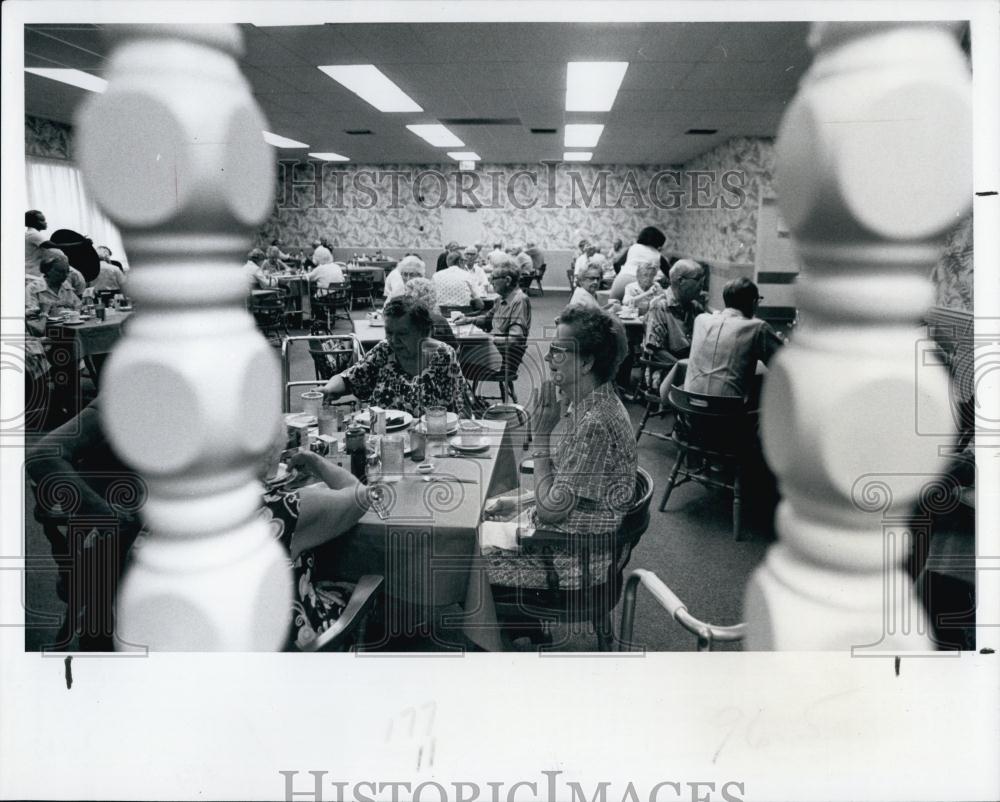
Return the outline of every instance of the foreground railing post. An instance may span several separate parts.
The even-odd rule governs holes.
[[[907,515],[930,478],[944,467],[937,451],[943,440],[918,434],[918,419],[933,433],[953,430],[945,369],[917,364],[921,319],[934,298],[928,276],[939,255],[944,234],[968,211],[971,199],[971,95],[964,57],[948,25],[824,23],[815,25],[811,38],[816,57],[782,123],[777,146],[777,184],[780,204],[804,266],[795,294],[804,324],[775,363],[766,383],[762,405],[762,432],[766,457],[778,477],[783,499],[776,518],[779,538],[748,585],[745,601],[748,649],[866,649],[870,652],[930,648],[922,609],[913,602],[912,584],[899,567],[907,548],[885,549],[882,515]]]
[[[151,534],[137,551],[119,594],[117,628],[120,645],[165,650],[269,650],[281,647],[287,630],[292,578],[282,549],[256,514],[262,496],[255,469],[278,431],[281,387],[278,362],[245,309],[246,284],[239,269],[252,229],[268,215],[273,194],[274,162],[261,134],[266,125],[235,62],[243,43],[237,27],[225,25],[128,26],[109,26],[114,40],[107,91],[87,104],[78,118],[80,162],[91,194],[122,230],[132,267],[128,289],[137,309],[106,368],[101,398],[104,425],[117,453],[145,479],[149,495],[142,517]]]

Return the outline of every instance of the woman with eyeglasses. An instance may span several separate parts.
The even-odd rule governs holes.
[[[567,537],[566,547],[534,547],[524,531],[540,528],[593,537],[590,567],[593,584],[603,583],[613,559],[610,537],[616,532],[633,497],[638,464],[636,446],[629,417],[613,386],[613,378],[627,351],[626,335],[620,323],[602,310],[570,305],[560,316],[555,337],[545,358],[550,376],[542,383],[532,417],[534,429],[534,506],[514,521],[483,523],[483,554],[487,559],[490,582],[495,585],[537,588],[574,589],[582,586],[583,570],[580,558]],[[513,495],[491,502],[491,514],[502,518],[510,516],[524,500]],[[510,533],[521,527],[520,546]]]

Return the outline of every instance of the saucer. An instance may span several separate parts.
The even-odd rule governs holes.
[[[449,438],[449,445],[459,451],[470,452],[479,452],[487,450],[490,446],[490,442],[489,438],[482,436],[476,438],[476,444],[472,445],[467,445],[463,444],[461,436]]]

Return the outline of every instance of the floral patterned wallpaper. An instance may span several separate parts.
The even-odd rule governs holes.
[[[290,247],[304,246],[321,233],[329,237],[335,246],[369,248],[439,248],[443,243],[441,207],[461,203],[478,206],[484,241],[535,242],[543,249],[573,249],[583,235],[608,244],[617,236],[632,240],[645,225],[660,226],[671,244],[675,239],[681,212],[667,207],[671,202],[669,168],[656,166],[568,165],[480,165],[475,171],[459,173],[453,165],[344,165],[312,163],[296,165],[288,162],[279,169],[274,213],[258,233],[258,245],[277,238]]]
[[[973,284],[974,272],[972,215],[970,214],[959,223],[947,236],[941,259],[931,272],[931,278],[936,288],[936,305],[948,308],[973,312]]]
[[[741,187],[742,193],[721,197],[715,208],[698,208],[708,205],[705,201],[688,194],[678,233],[678,251],[694,255],[706,260],[753,264],[755,259],[757,212],[762,190],[771,192],[775,158],[773,139],[736,137],[685,164],[684,169],[688,176],[702,172],[710,176],[730,174],[729,185]]]
[[[743,200],[736,208],[725,208],[726,203],[719,203],[717,208],[701,209],[692,207],[690,193],[686,198],[677,233],[677,251],[707,260],[754,264],[759,198],[772,192],[775,158],[774,142],[770,139],[738,137],[732,139],[684,165],[684,170],[688,177],[700,171],[713,175],[723,175],[728,171],[735,171],[742,176]],[[973,262],[972,223],[971,215],[959,223],[947,236],[941,258],[930,274],[936,288],[936,306],[973,311]]]
[[[648,224],[661,228],[667,236],[667,249],[708,260],[749,264],[754,263],[758,202],[763,191],[773,191],[774,145],[771,139],[736,137],[679,167],[643,165],[481,165],[472,173],[458,173],[452,165],[388,165],[376,166],[324,164],[318,186],[312,166],[287,164],[279,173],[274,213],[257,233],[258,246],[279,238],[289,247],[304,247],[321,232],[330,237],[336,247],[438,249],[442,244],[442,204],[479,201],[484,240],[535,241],[543,249],[572,251],[581,235],[608,242],[620,234],[626,241]],[[948,233],[940,262],[932,270],[937,305],[955,309],[973,310],[973,245],[971,214]],[[25,153],[30,156],[72,160],[72,126],[38,117],[25,116]]]
[[[25,156],[43,157],[67,160],[72,160],[72,128],[68,125],[42,118],[25,115]]]

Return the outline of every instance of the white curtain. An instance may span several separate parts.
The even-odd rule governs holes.
[[[60,228],[71,229],[90,238],[95,246],[104,245],[111,249],[113,259],[128,265],[120,235],[116,227],[87,196],[81,172],[76,166],[65,162],[47,159],[27,158],[26,163],[26,182],[29,208],[41,210],[46,218],[48,227],[45,233],[50,234]]]

